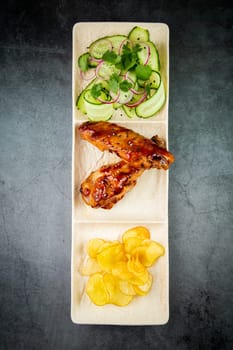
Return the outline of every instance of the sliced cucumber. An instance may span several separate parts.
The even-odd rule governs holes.
[[[112,44],[108,37],[104,37],[104,38],[99,39],[95,41],[90,45],[89,50],[90,53],[92,57],[97,58],[97,59],[102,58],[103,54],[108,50],[112,51]]]
[[[127,74],[126,80],[127,80],[134,85],[136,83],[137,79],[137,77],[135,71],[128,71]]]
[[[106,103],[102,103],[94,98],[91,94],[91,90],[86,90],[83,96],[83,101],[85,110],[87,115],[89,119],[97,121],[105,121],[111,118],[112,115],[114,111],[113,105],[110,103],[111,104]],[[108,100],[108,96],[103,92],[101,92],[101,94],[100,98],[107,101]]]
[[[131,118],[137,117],[137,115],[134,107],[128,107],[125,105],[122,106],[123,110],[128,117]]]
[[[145,89],[145,86],[147,82],[147,81],[139,79],[138,78],[137,83],[140,87],[144,87]]]
[[[120,73],[120,70],[116,68],[116,66],[115,65],[108,62],[102,62],[98,70],[98,76],[104,79],[109,79],[111,75],[115,73],[118,74]]]
[[[108,121],[110,118],[111,120],[112,114],[108,114],[104,116],[102,113],[101,116],[94,116],[89,114],[87,115],[89,120],[94,122],[101,121]]]
[[[82,72],[86,72],[88,70],[89,66],[89,60],[90,54],[87,52],[83,54],[78,58],[78,63],[79,67]]]
[[[140,64],[145,64],[146,61],[148,56],[148,49],[149,45],[147,45],[147,41],[144,45],[144,43],[140,43],[140,48],[141,50],[137,52],[137,54],[139,61]]]
[[[138,81],[136,81],[136,83],[134,85],[134,90],[136,90],[139,94],[139,96],[141,92],[142,94],[144,90],[144,87],[143,89],[144,85],[143,87],[138,84]]]
[[[161,81],[161,77],[159,72],[154,71],[153,70],[149,79],[149,83],[151,88],[156,89],[158,89],[160,85]]]
[[[145,81],[145,80],[138,79],[137,82],[140,87],[144,87],[149,84],[152,89],[158,89],[159,86],[161,81],[161,77],[159,72],[153,71],[152,71],[151,75],[148,80]]]
[[[155,71],[159,71],[160,69],[160,63],[158,51],[154,43],[149,41],[149,42],[146,43],[150,46],[150,56],[149,60],[147,64]]]
[[[160,69],[159,55],[155,45],[152,42],[148,41],[144,43],[141,43],[140,45],[142,49],[142,50],[137,53],[140,64],[144,64],[147,58],[148,52],[147,44],[149,46],[150,50],[150,56],[148,61],[147,64],[148,65],[155,71],[159,71]]]
[[[149,31],[146,29],[142,28],[138,26],[135,26],[130,32],[128,35],[128,37],[131,41],[138,42],[143,42],[148,41],[150,40]]]
[[[114,36],[110,36],[107,38],[111,41],[112,45],[112,50],[116,53],[118,54],[119,52],[120,47],[124,40],[125,41],[127,38],[127,36],[123,35],[112,35]]]
[[[90,56],[89,63],[89,67],[93,68],[98,67],[96,66],[100,63],[99,62],[91,59],[91,58]]]
[[[81,111],[84,114],[86,114],[86,111],[84,103],[84,95],[88,89],[90,89],[93,85],[97,83],[99,81],[96,79],[94,79],[79,95],[77,99],[76,104],[77,109]]]
[[[142,99],[143,94],[144,96],[145,89],[143,89],[140,87],[138,87],[138,84],[135,84],[135,88],[134,88],[138,93],[133,94],[131,100],[127,103],[130,105],[137,103],[140,99]]]
[[[116,110],[122,106],[122,104],[117,102],[116,102],[114,103],[113,104],[113,108]]]
[[[119,97],[117,102],[121,104],[124,104],[130,101],[133,95],[133,93],[129,90],[126,92],[125,92],[121,90],[120,91]]]
[[[84,114],[86,114],[86,111],[84,103],[84,96],[85,90],[83,90],[80,95],[79,95],[77,99],[76,104],[77,109],[81,111]]]
[[[86,109],[88,118],[92,120],[99,121],[105,121],[111,118],[114,111],[112,104],[98,104],[100,105],[90,103],[85,100],[84,99],[85,109]]]
[[[91,93],[91,90],[89,89],[87,90],[86,90],[83,97],[85,101],[94,105],[99,105],[103,103],[93,97]],[[104,101],[108,101],[110,100],[109,96],[107,96],[102,90],[101,93],[99,97],[100,99]]]
[[[138,106],[136,108],[136,112],[137,116],[143,118],[147,118],[151,117],[161,109],[165,102],[165,90],[163,82],[161,81],[159,88],[154,95],[147,100],[143,102]]]

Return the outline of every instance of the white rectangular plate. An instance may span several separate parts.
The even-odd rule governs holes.
[[[168,171],[153,169],[144,172],[138,180],[137,185],[120,201],[111,210],[93,209],[83,203],[79,190],[81,182],[94,170],[105,164],[112,162],[118,158],[108,152],[102,152],[87,142],[81,139],[77,130],[79,125],[87,119],[76,107],[76,99],[86,84],[80,79],[77,64],[78,56],[87,51],[87,47],[95,40],[106,35],[123,34],[127,35],[132,28],[137,25],[148,29],[150,33],[150,38],[156,45],[159,51],[161,66],[161,74],[166,88],[166,102],[163,108],[153,117],[145,120],[141,119],[128,119],[122,111],[117,111],[110,121],[132,129],[149,138],[157,134],[165,139],[168,146],[168,103],[169,81],[169,30],[166,24],[160,23],[101,22],[90,23],[76,23],[73,29],[73,153],[72,164],[73,168],[72,177],[72,246],[71,281],[71,318],[74,323],[125,325],[158,325],[166,323],[169,317],[169,288],[168,279],[169,275],[168,262]],[[128,306],[122,307],[111,305],[98,307],[91,303],[85,292],[86,278],[79,274],[79,268],[86,256],[85,248],[88,240],[96,237],[111,240],[119,239],[124,231],[139,224],[145,226],[150,230],[152,239],[162,244],[165,248],[166,252],[150,270],[154,281],[152,289],[146,297],[136,297]]]

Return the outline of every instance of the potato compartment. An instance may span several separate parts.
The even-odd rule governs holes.
[[[79,269],[86,256],[86,247],[89,240],[93,238],[102,238],[106,240],[119,240],[124,232],[128,229],[136,226],[134,222],[130,223],[118,223],[113,225],[110,223],[101,224],[73,223],[73,230],[72,268],[71,272],[72,276],[72,285],[71,316],[74,323],[99,324],[113,324],[136,325],[155,325],[164,324],[168,321],[169,315],[168,292],[169,294],[168,277],[168,237],[167,232],[168,228],[168,224],[144,224],[150,230],[151,238],[161,244],[165,247],[165,255],[160,258],[149,270],[153,277],[153,283],[152,288],[146,296],[137,296],[129,305],[121,307],[109,304],[104,306],[95,306],[86,294],[85,289],[87,278],[83,276],[79,273]]]

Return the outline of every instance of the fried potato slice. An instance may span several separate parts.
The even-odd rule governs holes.
[[[126,260],[124,251],[123,246],[122,244],[118,242],[118,243],[105,247],[107,248],[102,249],[100,253],[97,256],[97,261],[102,269],[102,270],[107,272],[111,272],[113,268],[118,262]]]
[[[92,258],[96,258],[97,254],[100,252],[101,248],[106,242],[105,240],[96,238],[97,239],[91,239],[88,243],[87,247],[87,251],[88,255]]]
[[[131,254],[134,249],[141,245],[144,240],[145,239],[143,239],[136,237],[129,237],[125,239],[124,244],[124,248],[127,254]]]
[[[127,265],[127,261],[118,261],[112,268],[112,274],[122,280],[128,280],[132,278],[132,273],[129,272]]]
[[[143,244],[137,247],[132,250],[132,256],[137,256],[140,262],[146,267],[151,267],[160,256],[164,255],[165,251],[164,247],[160,244],[154,241],[144,241]]]
[[[142,240],[149,239],[150,239],[150,233],[148,229],[146,227],[142,226],[136,226],[124,232],[123,236],[122,234],[122,240],[124,244],[126,240],[131,237],[138,238]]]
[[[104,283],[109,294],[109,303],[114,304],[118,306],[125,306],[129,304],[132,300],[133,299],[133,295],[127,295],[123,293],[122,292],[119,286],[118,279],[111,274],[110,273],[106,273],[105,275],[104,273],[103,279]]]
[[[152,286],[153,280],[153,278],[151,274],[150,275],[149,273],[148,278],[145,284],[141,285],[134,285],[134,289],[137,295],[144,296],[149,293],[150,290]]]
[[[102,306],[108,303],[109,301],[109,294],[106,287],[103,279],[103,275],[101,273],[98,273],[91,275],[88,280],[86,287],[86,292],[89,297],[94,304],[98,306]]]
[[[149,273],[143,264],[139,261],[138,257],[135,257],[131,256],[128,261],[127,263],[128,271],[131,272],[132,276],[129,281],[130,282],[133,284],[140,285],[142,285],[146,283],[147,282]]]
[[[118,282],[119,286],[119,287],[122,293],[128,295],[133,295],[133,296],[137,294],[135,289],[133,285],[129,281],[125,280],[120,280],[120,278]]]
[[[96,259],[90,258],[88,258],[82,265],[80,268],[80,273],[84,276],[89,276],[95,273],[100,272],[101,272],[101,269]]]

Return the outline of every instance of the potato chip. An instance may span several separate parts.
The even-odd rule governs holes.
[[[139,260],[145,267],[149,267],[153,265],[157,259],[165,253],[164,247],[158,243],[154,241],[144,241],[144,244],[132,250],[132,254],[133,256],[137,256]]]
[[[118,282],[119,286],[119,287],[122,293],[128,295],[136,295],[136,292],[134,287],[132,283],[131,283],[126,280],[120,280],[120,278]]]
[[[99,253],[100,249],[106,241],[102,239],[98,239],[99,238],[95,239],[91,239],[88,243],[87,247],[87,251],[88,255],[92,258],[96,258],[97,254]]]
[[[125,306],[129,304],[132,300],[133,299],[133,295],[127,295],[121,292],[118,281],[118,279],[111,274],[107,273],[105,275],[104,273],[103,279],[107,290],[109,294],[109,303],[114,304],[118,306]]]
[[[114,241],[105,241],[103,245],[101,245],[99,249],[98,254],[100,253],[105,249],[109,247],[115,246],[120,244],[120,242],[116,240]]]
[[[109,301],[109,294],[106,288],[105,284],[103,280],[103,275],[99,273],[98,273],[91,275],[87,283],[86,290],[87,295],[88,295],[93,303],[98,306],[102,306],[108,303]]]
[[[101,272],[101,268],[98,263],[96,259],[90,258],[88,258],[83,264],[80,268],[80,273],[85,276],[89,276],[95,273],[100,272]]]
[[[129,281],[133,284],[140,285],[144,284],[147,282],[149,273],[148,272],[146,268],[141,263],[137,257],[131,257],[127,264],[128,269],[132,274],[132,276]]]
[[[131,237],[136,237],[143,240],[146,239],[150,239],[150,233],[148,229],[146,227],[142,226],[136,226],[138,227],[134,227],[126,231],[125,232],[122,237],[122,241],[125,243],[126,240]]]
[[[152,285],[153,279],[152,275],[150,274],[149,273],[148,278],[145,284],[141,285],[134,285],[134,289],[137,295],[143,296],[147,294],[150,290]]]
[[[125,261],[118,261],[112,268],[112,274],[122,280],[129,280],[132,276],[132,275],[129,271],[127,266],[127,262]]]
[[[103,249],[97,256],[97,261],[102,269],[102,270],[107,272],[111,272],[115,264],[121,261],[123,261],[125,260],[125,256],[123,246],[122,244],[118,242],[118,243],[111,246],[109,246]]]
[[[124,248],[126,252],[127,253],[131,254],[132,251],[136,248],[141,245],[144,240],[145,239],[143,239],[136,237],[129,237],[125,239],[124,244]]]

